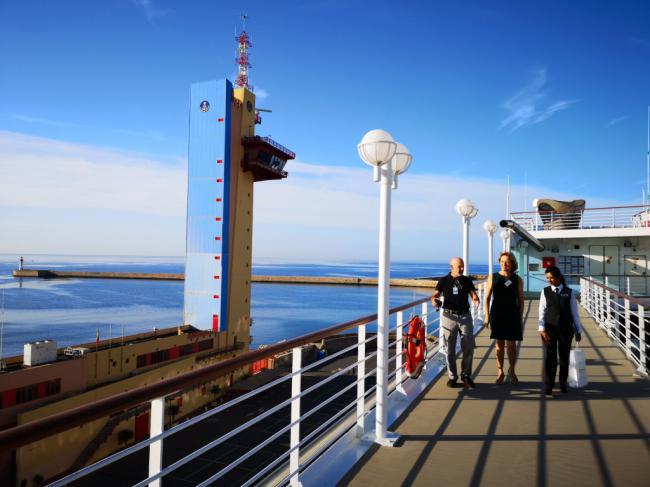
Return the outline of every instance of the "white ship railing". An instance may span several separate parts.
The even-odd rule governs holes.
[[[568,230],[589,229],[620,228],[639,228],[650,227],[650,205],[627,206],[596,208],[589,208],[582,210],[561,212],[551,211],[511,212],[511,218],[522,227],[528,231]]]
[[[590,278],[599,283],[632,297],[648,297],[650,293],[650,277],[645,275],[620,275],[606,274],[608,275],[596,276],[589,276]]]
[[[637,372],[643,376],[648,376],[648,333],[650,329],[650,315],[647,310],[648,301],[635,298],[598,282],[591,278],[582,278],[580,282],[581,304],[618,347],[625,352],[626,356],[638,366]]]
[[[373,315],[296,338],[286,343],[305,343],[308,337],[329,335],[345,326],[357,328],[357,340],[355,344],[305,366],[302,365],[302,346],[286,347],[292,355],[292,372],[227,402],[165,430],[165,399],[187,384],[196,385],[200,369],[184,375],[189,378],[183,383],[183,375],[121,394],[121,398],[116,397],[103,401],[111,406],[102,406],[100,410],[94,405],[88,405],[36,422],[38,426],[23,425],[0,432],[0,444],[7,447],[26,445],[84,423],[90,418],[104,417],[110,413],[132,407],[138,397],[152,397],[152,387],[166,392],[150,400],[150,437],[48,484],[52,486],[65,486],[148,447],[148,477],[135,484],[139,487],[148,485],[159,487],[163,478],[238,434],[280,412],[282,408],[290,407],[290,420],[286,425],[266,438],[260,438],[257,445],[220,470],[213,473],[196,485],[205,486],[221,482],[223,477],[285,434],[290,433],[290,444],[287,450],[262,467],[242,484],[246,486],[262,483],[276,485],[300,485],[301,475],[322,455],[352,432],[356,438],[373,438],[374,421],[367,421],[374,413],[376,386],[366,387],[366,379],[377,376],[377,369],[366,370],[366,361],[376,356],[378,352],[366,350],[377,339],[376,335],[366,336],[366,327],[377,318]],[[419,311],[425,327],[427,351],[423,375],[429,370],[429,377],[445,366],[444,349],[438,313],[433,311],[427,297],[390,310],[395,324],[389,330],[395,337],[388,348],[389,416],[391,404],[415,399],[418,394],[405,385],[409,380],[406,375],[404,353],[406,342],[404,335],[411,315]],[[175,434],[229,409],[286,381],[291,382],[291,395],[281,402],[261,412],[253,418],[171,464],[163,466],[163,450],[165,442]],[[301,412],[301,398],[341,376],[353,373],[357,379],[308,411]],[[356,360],[313,385],[303,389],[301,378],[303,374],[356,349]],[[301,434],[301,423],[350,390],[356,390],[355,398],[307,434]],[[484,307],[471,307],[475,334],[482,328]],[[240,366],[258,360],[261,351],[255,351],[233,359]],[[484,281],[476,284],[481,303],[485,297],[486,285]],[[201,377],[210,380],[222,375],[208,376],[204,373]],[[173,390],[164,384],[174,380]],[[51,425],[63,421],[66,427]],[[370,448],[372,440],[364,440]]]

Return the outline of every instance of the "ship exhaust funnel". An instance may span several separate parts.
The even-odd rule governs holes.
[[[527,231],[517,223],[511,220],[500,220],[500,226],[508,229],[514,232],[520,237],[529,243],[535,249],[540,252],[544,251],[545,247],[539,240],[534,237]]]

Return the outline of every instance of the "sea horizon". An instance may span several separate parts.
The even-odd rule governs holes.
[[[22,355],[24,343],[53,338],[59,347],[94,341],[98,330],[101,339],[119,336],[123,327],[126,335],[181,325],[183,317],[183,281],[57,278],[52,279],[14,278],[11,272],[19,266],[17,258],[7,259],[5,254],[0,256],[0,321],[3,325],[2,357]],[[273,343],[376,312],[377,289],[371,286],[253,283],[251,294],[252,348]],[[167,273],[181,273],[184,269],[184,257],[171,261],[164,257],[119,256],[111,261],[102,256],[66,256],[44,254],[38,257],[25,259],[25,266],[64,270]],[[284,263],[253,263],[253,274],[266,275],[352,277],[377,277],[377,264],[372,262]],[[445,275],[448,271],[448,263],[391,262],[391,278],[410,278]],[[430,294],[431,289],[391,287],[390,306],[401,305]],[[488,265],[472,264],[473,273],[485,273]]]

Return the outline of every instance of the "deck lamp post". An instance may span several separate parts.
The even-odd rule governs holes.
[[[391,188],[397,188],[397,176],[405,172],[410,165],[412,158],[405,146],[395,142],[388,132],[381,130],[372,130],[365,134],[358,146],[359,157],[374,169],[374,181],[380,182],[379,248],[378,277],[377,361],[376,408],[375,431],[373,440],[380,445],[392,446],[399,437],[394,433],[387,432],[388,341],[389,319],[390,242]]]
[[[487,232],[488,238],[488,255],[489,261],[488,274],[491,276],[493,273],[493,237],[498,228],[496,223],[492,220],[486,220],[483,225],[484,230]]]
[[[468,259],[469,247],[469,228],[470,220],[478,214],[478,209],[474,203],[466,199],[462,199],[457,202],[455,207],[463,222],[463,260],[465,265],[464,270],[464,275],[469,275],[469,263]]]
[[[503,251],[505,252],[509,252],[510,248],[510,231],[507,229],[505,229],[501,231],[500,236],[503,242]]]

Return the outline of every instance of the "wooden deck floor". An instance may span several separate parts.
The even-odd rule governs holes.
[[[495,384],[495,349],[485,329],[478,336],[474,360],[476,390],[445,388],[446,376],[439,378],[423,395],[417,405],[389,428],[402,434],[403,442],[397,448],[373,447],[339,485],[356,486],[441,485],[446,486],[481,485],[594,486],[650,486],[650,381],[633,378],[634,367],[581,308],[584,331],[581,345],[586,355],[590,383],[585,389],[562,394],[558,390],[553,398],[543,396],[542,376],[543,351],[537,330],[538,301],[528,301],[526,309],[526,325],[517,368],[520,385]]]

